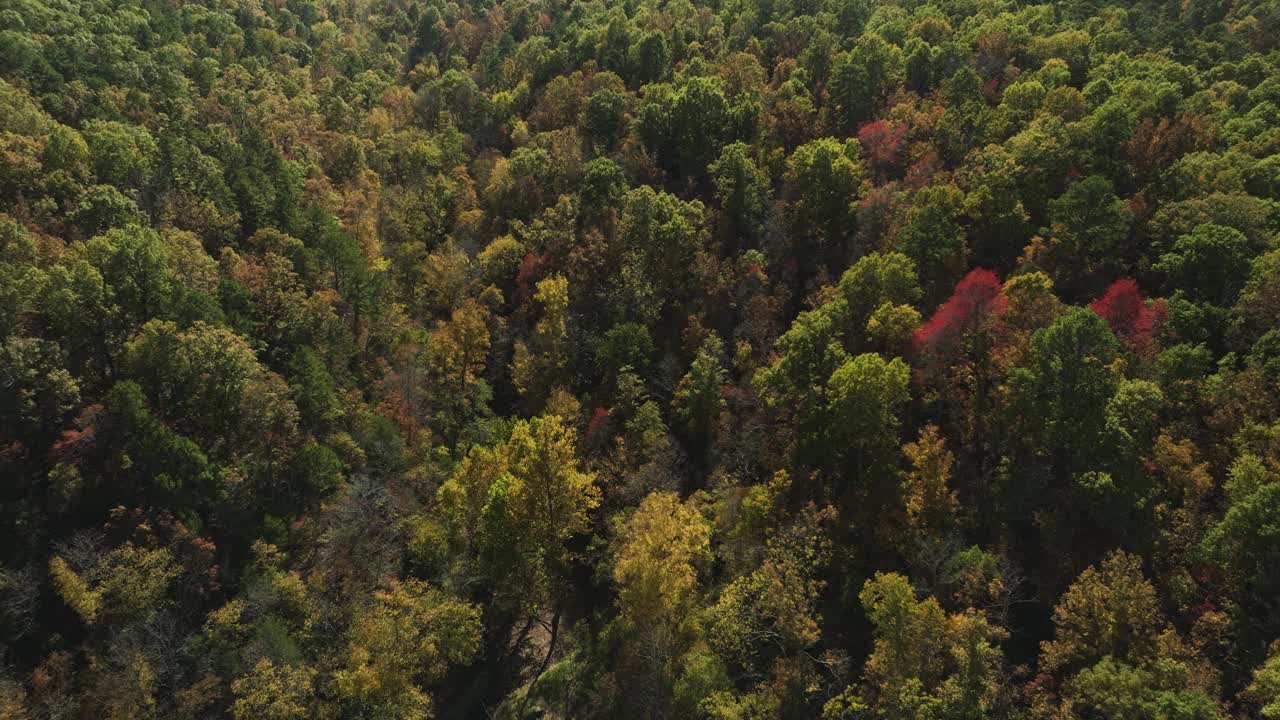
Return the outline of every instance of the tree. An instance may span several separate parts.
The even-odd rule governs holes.
[[[445,432],[446,436],[456,440],[462,424],[474,413],[483,409],[478,391],[482,374],[487,366],[491,343],[488,308],[472,300],[468,301],[452,312],[448,321],[439,321],[431,337],[430,363],[435,387],[440,389],[437,399],[435,426]]]
[[[848,356],[842,345],[839,325],[830,306],[800,313],[790,327],[777,341],[771,363],[757,372],[753,381],[765,406],[792,420],[791,424],[797,437],[808,443],[802,453],[821,452],[821,443],[815,447],[814,440],[820,436],[826,426],[827,382],[835,371],[846,363]]]
[[[787,161],[786,188],[791,201],[788,206],[789,220],[797,244],[796,253],[803,258],[813,258],[812,265],[841,262],[856,224],[855,204],[861,197],[865,174],[859,159],[861,152],[856,140],[849,140],[842,144],[834,138],[824,138],[799,146]]]
[[[1119,344],[1106,322],[1092,312],[1077,308],[1069,311],[1050,326],[1034,333],[1025,366],[1015,369],[1011,377],[1011,409],[1028,423],[1023,439],[1030,443],[1042,462],[1051,468],[1083,470],[1091,466],[1095,449],[1102,446],[1102,436],[1105,430],[1105,408],[1118,384],[1112,364],[1118,356]]]
[[[177,289],[170,265],[169,252],[158,233],[148,228],[131,226],[123,229],[114,229],[93,238],[84,246],[86,258],[102,275],[103,281],[110,290],[112,300],[120,309],[132,327],[140,326],[148,320],[171,311]]]
[[[1249,271],[1250,243],[1244,234],[1235,229],[1211,224],[1197,226],[1191,233],[1176,239],[1171,252],[1162,255],[1152,268],[1167,275],[1172,287],[1184,290],[1197,299],[1220,305],[1231,304],[1244,283]]]
[[[866,353],[847,360],[831,374],[827,386],[829,434],[826,440],[828,451],[834,455],[844,457],[858,482],[865,482],[869,474],[881,469],[888,460],[888,453],[897,447],[897,435],[900,424],[897,410],[911,397],[908,388],[910,372],[908,367],[899,357],[887,362],[878,354]]]
[[[534,300],[542,306],[543,315],[534,326],[533,347],[532,351],[523,341],[517,341],[514,348],[512,367],[512,379],[518,391],[529,400],[539,400],[545,398],[559,379],[567,360],[567,319],[569,300],[567,279],[559,274],[537,282]]]
[[[1226,513],[1204,538],[1202,548],[1208,558],[1221,565],[1228,575],[1234,595],[1241,604],[1237,612],[1238,621],[1251,630],[1257,640],[1244,646],[1252,657],[1261,656],[1261,639],[1273,636],[1280,630],[1280,623],[1276,622],[1275,598],[1280,597],[1280,582],[1270,570],[1280,556],[1280,532],[1274,520],[1280,507],[1280,483],[1271,481],[1233,499]]]
[[[1001,691],[1003,658],[998,645],[1007,635],[1002,629],[988,625],[983,614],[973,611],[947,615],[933,597],[918,601],[907,579],[896,573],[878,573],[863,586],[859,597],[874,629],[875,641],[873,650],[867,661],[864,673],[873,690],[869,706],[879,717],[924,716],[974,718],[987,717],[995,708]]]
[[[906,515],[908,524],[918,532],[927,531],[939,532],[952,525],[952,519],[959,505],[955,492],[948,488],[954,456],[946,447],[945,440],[934,425],[927,425],[922,430],[918,441],[904,445],[902,451],[912,466],[903,483]]]
[[[512,492],[515,517],[532,544],[527,550],[538,554],[549,570],[562,574],[571,555],[565,544],[568,539],[589,530],[589,512],[599,504],[600,492],[595,483],[595,475],[579,469],[576,454],[576,432],[559,416],[549,415],[516,424],[506,447],[513,485]]]
[[[129,543],[95,557],[91,565],[78,570],[57,554],[49,562],[49,570],[60,596],[87,624],[104,623],[154,622],[166,602],[169,586],[179,573],[169,549],[146,549]]]
[[[709,164],[719,155],[721,147],[730,136],[730,108],[718,78],[692,77],[685,81],[672,97],[670,108],[670,129],[675,157],[673,167],[682,177],[703,177]]]
[[[1217,703],[1201,689],[1188,686],[1188,667],[1171,659],[1161,659],[1151,670],[1132,667],[1111,657],[1105,657],[1097,664],[1080,672],[1071,683],[1065,705],[1081,716],[1110,718],[1147,717],[1175,717],[1190,720],[1212,720],[1221,716]]]
[[[230,330],[198,323],[182,331],[173,322],[155,320],[147,323],[126,346],[123,366],[145,391],[153,405],[163,409],[163,417],[182,431],[207,442],[214,451],[230,457],[261,453],[260,460],[270,464],[276,452],[283,451],[296,429],[298,411],[288,396],[288,387],[280,377],[261,365],[246,341]]]
[[[1054,610],[1055,639],[1041,644],[1040,671],[1065,676],[1109,657],[1138,667],[1155,661],[1157,637],[1165,625],[1155,590],[1143,574],[1141,559],[1120,550],[1108,554],[1100,565],[1088,567],[1062,596]]]
[[[730,248],[753,246],[763,233],[763,224],[771,196],[771,186],[767,176],[752,159],[749,146],[741,141],[724,146],[719,157],[709,168],[723,215],[722,233]]]
[[[917,331],[913,339],[918,351],[938,358],[944,363],[953,362],[963,354],[970,354],[966,345],[974,340],[976,334],[991,331],[1007,307],[1007,299],[998,278],[991,271],[980,268],[972,271],[956,284],[952,296],[940,306],[924,325]],[[981,354],[983,347],[972,348]]]
[[[904,63],[902,50],[876,34],[868,32],[860,37],[849,52],[841,53],[832,60],[831,89],[837,128],[847,134],[852,134],[863,123],[873,118],[886,103],[890,95],[904,79]]]
[[[723,342],[712,332],[701,345],[688,373],[682,377],[675,391],[672,402],[677,416],[685,423],[685,432],[693,454],[705,456],[715,436],[721,413],[726,404],[723,395],[723,387],[726,381],[726,374],[723,365]]]
[[[1153,341],[1153,325],[1163,308],[1159,305],[1150,306],[1139,291],[1136,281],[1130,278],[1123,278],[1114,282],[1103,295],[1088,306],[1106,321],[1116,335],[1132,350],[1141,355],[1149,350]]]
[[[635,56],[635,63],[636,75],[641,84],[657,82],[668,72],[670,65],[670,51],[665,34],[655,31],[643,36],[633,48]]]
[[[846,333],[846,338],[851,341],[864,331],[869,320],[886,303],[894,306],[913,305],[921,300],[922,294],[914,261],[900,253],[871,252],[861,258],[842,274],[838,287],[846,303],[849,324]]]
[[[699,201],[685,202],[670,194],[644,186],[630,191],[625,195],[616,239],[611,249],[618,274],[613,301],[618,316],[653,325],[667,305],[681,302],[694,287],[696,260],[704,245],[703,206]]]
[[[612,150],[625,126],[626,97],[618,91],[608,88],[604,88],[592,94],[588,99],[580,120],[580,125],[587,140],[596,144],[606,153]]]
[[[43,450],[56,436],[68,413],[79,404],[81,396],[80,383],[65,369],[61,350],[56,343],[34,338],[8,336],[0,344],[0,386],[7,389],[0,401],[0,444],[18,442],[35,452]]]
[[[916,193],[905,227],[900,231],[898,241],[901,252],[914,260],[925,287],[944,288],[955,280],[963,270],[967,252],[964,229],[959,224],[965,194],[953,186],[935,186],[922,189]]]
[[[994,383],[994,346],[1009,302],[997,277],[989,270],[979,268],[972,271],[957,283],[952,294],[912,336],[914,352],[924,370],[924,378],[938,388],[941,407],[949,416],[954,428],[981,465],[986,462],[991,433],[987,427],[992,424],[987,408]]]
[[[877,120],[866,124],[859,128],[857,135],[860,145],[867,151],[867,161],[879,178],[883,179],[899,167],[903,150],[902,141],[907,129],[905,125],[894,126],[883,120]]]
[[[1280,644],[1273,643],[1269,650],[1269,654],[1267,660],[1253,671],[1252,680],[1245,693],[1248,698],[1261,706],[1260,710],[1262,717],[1269,718],[1280,716]]]
[[[1049,203],[1051,231],[1061,247],[1061,256],[1050,270],[1059,286],[1070,288],[1083,277],[1103,269],[1126,271],[1129,267],[1129,248],[1127,242],[1132,216],[1126,204],[1115,196],[1112,183],[1102,176],[1091,175],[1071,185],[1066,192]]]
[[[630,646],[648,680],[643,690],[658,703],[673,674],[673,664],[694,632],[688,623],[699,596],[699,577],[708,570],[711,558],[709,525],[693,502],[681,502],[673,492],[655,492],[646,497],[634,514],[619,526],[614,555],[613,578],[619,589],[620,618],[633,638]]]
[[[334,678],[338,696],[351,712],[376,717],[409,718],[426,716],[430,710],[430,698],[423,688],[441,678],[451,665],[466,665],[472,661],[480,647],[480,613],[473,605],[459,601],[419,580],[409,579],[402,581],[392,581],[386,589],[375,591],[364,606],[359,609],[352,624],[345,666],[335,672]]]
[[[1238,297],[1235,309],[1243,328],[1259,334],[1271,326],[1270,321],[1280,309],[1280,251],[1272,251],[1255,258],[1252,262],[1248,278]]]
[[[232,682],[232,691],[236,698],[232,708],[232,713],[236,720],[301,720],[311,714],[312,688],[316,671],[307,667],[276,666],[268,657],[257,662],[252,671]]]
[[[800,654],[821,638],[821,615],[818,610],[819,597],[826,584],[822,571],[830,557],[831,542],[826,528],[836,515],[831,508],[821,509],[809,505],[788,522],[770,532],[760,566],[728,583],[708,615],[708,639],[711,645],[730,665],[751,673],[760,673],[778,658],[787,658]]]
[[[144,127],[108,120],[94,120],[86,123],[83,134],[93,161],[95,176],[102,183],[140,191],[151,179],[156,166],[158,147],[154,138]]]

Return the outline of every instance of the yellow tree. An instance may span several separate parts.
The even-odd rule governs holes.
[[[904,502],[908,526],[917,533],[938,532],[945,531],[952,523],[952,518],[958,507],[958,500],[954,492],[948,488],[954,456],[946,447],[946,442],[935,425],[930,424],[923,428],[919,440],[903,445],[903,453],[912,466],[904,481]]]
[[[449,321],[440,321],[431,337],[431,365],[434,389],[440,404],[436,409],[437,425],[448,430],[447,435],[455,441],[460,430],[468,415],[478,405],[475,389],[487,363],[491,344],[489,323],[490,315],[489,309],[474,300],[468,300],[452,312]]]
[[[475,606],[458,600],[417,580],[393,581],[387,589],[376,591],[364,607],[358,608],[351,628],[346,665],[334,675],[338,694],[355,716],[404,719],[430,717],[430,699],[423,687],[440,679],[451,664],[468,665],[479,649],[481,640],[480,613]]]
[[[490,453],[476,452],[442,488],[438,496],[459,535],[472,537],[482,573],[492,585],[496,598],[491,608],[500,607],[546,625],[550,636],[548,651],[541,666],[544,670],[555,649],[563,601],[574,556],[568,541],[591,530],[591,511],[599,505],[601,496],[595,473],[582,471],[576,453],[576,431],[559,415],[551,414],[516,423],[507,442]],[[541,613],[550,603],[551,620],[542,620]],[[475,507],[479,503],[479,514],[469,515]],[[460,529],[467,524],[476,525],[476,529]]]
[[[312,688],[316,671],[304,666],[275,665],[270,659],[265,658],[258,661],[251,671],[232,683],[232,691],[236,699],[231,710],[235,720],[301,720],[312,716]]]
[[[535,324],[531,347],[523,341],[517,341],[514,346],[511,369],[513,382],[520,393],[528,402],[535,403],[544,398],[555,383],[566,362],[567,321],[568,315],[568,281],[563,275],[553,275],[537,283],[534,299],[542,308],[542,316]]]
[[[1054,611],[1055,639],[1041,644],[1040,670],[1049,673],[1066,673],[1094,663],[1108,656],[1136,665],[1152,660],[1156,652],[1156,639],[1164,623],[1155,589],[1142,573],[1141,558],[1117,550],[1105,558],[1099,567],[1089,566],[1063,595]]]
[[[656,694],[669,685],[671,666],[689,632],[686,622],[699,594],[699,573],[705,571],[711,560],[709,524],[693,502],[681,502],[674,492],[655,492],[648,496],[633,515],[620,525],[615,543],[613,578],[618,587],[621,618],[632,635],[631,651],[643,667],[649,692]]]
[[[933,596],[918,600],[907,578],[896,573],[878,573],[864,585],[860,598],[874,629],[875,642],[863,672],[872,689],[866,700],[853,694],[851,704],[871,708],[878,717],[892,718],[909,717],[981,718],[989,717],[1000,697],[1003,657],[998,646],[1008,634],[1001,628],[990,625],[983,613],[971,610],[947,615]]]

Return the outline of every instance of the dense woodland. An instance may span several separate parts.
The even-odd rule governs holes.
[[[7,0],[0,5],[0,716],[6,720],[531,718],[1195,720],[1280,717],[1280,1],[751,0]]]

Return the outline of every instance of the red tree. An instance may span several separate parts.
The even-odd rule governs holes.
[[[544,255],[529,253],[524,258],[515,278],[517,292],[525,293],[541,279],[544,271],[543,265],[547,259]]]
[[[1144,299],[1135,280],[1131,278],[1123,278],[1114,282],[1101,297],[1090,304],[1090,309],[1105,320],[1117,336],[1136,352],[1142,352],[1149,349],[1153,341],[1153,329],[1159,317],[1163,315],[1163,302],[1149,303]]]
[[[877,172],[884,172],[898,164],[901,151],[901,141],[906,132],[906,126],[892,126],[884,120],[878,120],[862,126],[858,132],[858,139],[867,155],[867,160]]]
[[[941,359],[954,357],[964,340],[976,332],[989,328],[1003,313],[1007,305],[1001,282],[994,272],[983,268],[976,268],[958,282],[951,297],[941,305],[929,320],[914,333],[913,346],[919,352],[937,356]]]

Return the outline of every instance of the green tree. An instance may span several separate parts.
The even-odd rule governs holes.
[[[831,74],[831,91],[836,127],[846,134],[853,134],[861,124],[874,118],[904,79],[904,60],[902,50],[875,33],[867,33],[859,37],[851,50],[838,55],[833,59]]]
[[[1130,250],[1128,240],[1132,215],[1124,202],[1115,196],[1112,183],[1102,176],[1091,175],[1074,183],[1066,192],[1049,203],[1050,230],[1061,245],[1061,259],[1053,269],[1060,287],[1069,287],[1082,275],[1106,269],[1115,272],[1125,272],[1130,266]]]
[[[824,138],[798,147],[787,161],[786,187],[791,200],[788,206],[788,213],[798,256],[815,265],[842,261],[856,224],[856,204],[860,197],[866,174],[860,160],[861,150],[856,140],[849,140],[842,144],[834,138]]]
[[[1252,680],[1245,693],[1249,699],[1261,706],[1261,716],[1268,718],[1280,717],[1280,644],[1273,643],[1269,650],[1269,655],[1266,661],[1253,671]]]
[[[841,275],[838,287],[846,303],[851,329],[858,329],[865,325],[875,311],[886,302],[896,305],[911,305],[919,301],[922,295],[915,264],[909,257],[900,253],[871,252],[861,258]]]
[[[886,361],[878,354],[868,353],[848,359],[832,373],[827,383],[828,423],[827,451],[834,456],[843,458],[855,478],[860,481],[869,474],[884,469],[898,445],[899,409],[909,398],[910,369],[900,358]]]
[[[949,185],[924,188],[916,193],[905,227],[899,233],[899,250],[914,261],[923,285],[935,289],[928,301],[930,305],[940,302],[947,291],[960,277],[964,270],[967,251],[965,229],[959,224],[965,195],[957,188]]]
[[[947,615],[934,597],[916,600],[915,592],[905,577],[895,573],[877,573],[863,587],[859,597],[874,629],[875,644],[863,671],[873,690],[869,705],[875,716],[889,718],[907,716],[927,717],[984,718],[995,712],[1001,697],[1003,657],[998,644],[1007,637],[1006,631],[988,624],[984,615],[973,610]]]
[[[92,120],[84,126],[84,138],[91,156],[95,175],[101,183],[137,190],[143,189],[151,180],[157,164],[158,146],[154,138],[144,127],[108,120]]]
[[[726,373],[723,366],[723,342],[712,332],[701,345],[689,371],[681,379],[676,388],[672,403],[677,416],[682,420],[691,451],[695,456],[700,455],[705,457],[715,438],[721,412],[726,405],[723,395],[723,387],[726,381]]]
[[[80,404],[81,392],[79,383],[65,368],[61,350],[56,343],[38,339],[10,336],[0,342],[0,385],[6,389],[0,401],[0,441],[6,445],[16,442],[36,452],[43,450],[61,429],[61,425],[70,411]]]
[[[580,124],[584,136],[607,153],[612,150],[625,127],[626,97],[621,93],[610,88],[604,88],[592,94],[588,99],[580,120]]]
[[[722,232],[730,247],[753,246],[763,233],[763,225],[771,194],[771,185],[766,174],[760,170],[751,156],[750,146],[741,142],[735,142],[724,147],[719,157],[709,168],[723,215]]]
[[[1169,278],[1171,287],[1185,291],[1192,297],[1221,306],[1230,304],[1245,283],[1250,264],[1250,243],[1244,234],[1232,228],[1210,224],[1197,226],[1190,234],[1177,238],[1170,252],[1162,255],[1152,268],[1163,273]]]
[[[674,94],[671,100],[669,122],[674,154],[673,169],[684,177],[701,178],[706,172],[709,164],[719,155],[722,145],[731,137],[730,108],[718,78],[691,77]]]
[[[673,195],[644,186],[629,191],[625,196],[616,238],[611,249],[617,258],[614,265],[620,274],[615,290],[614,305],[619,316],[652,325],[668,304],[679,303],[687,297],[695,283],[696,260],[705,243],[704,208],[700,201],[684,202]]]

